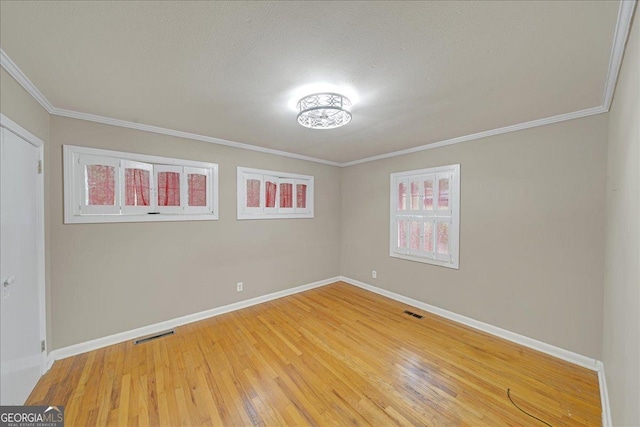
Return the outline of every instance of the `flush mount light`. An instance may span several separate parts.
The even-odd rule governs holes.
[[[350,122],[352,117],[350,110],[352,105],[348,98],[340,94],[328,92],[326,93],[317,93],[306,96],[300,99],[297,104],[298,113],[297,120],[300,125],[313,129],[331,129],[343,126]]]

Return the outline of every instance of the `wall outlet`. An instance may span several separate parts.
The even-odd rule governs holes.
[[[243,282],[238,282],[237,285],[237,292],[239,292],[243,291]]]
[[[375,278],[373,279],[377,278],[377,272],[376,270],[372,270],[372,278]]]

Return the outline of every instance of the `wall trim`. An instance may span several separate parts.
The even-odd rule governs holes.
[[[65,347],[51,351],[48,356],[48,369],[52,366],[55,361],[133,339],[143,336],[152,334],[176,327],[223,314],[259,304],[312,289],[324,286],[339,281],[339,276],[330,278],[268,294],[184,316],[103,337]]]
[[[466,317],[384,289],[344,276],[337,276],[326,279],[219,307],[161,322],[54,350],[49,353],[47,371],[55,361],[147,335],[241,309],[330,284],[341,281],[366,290],[418,308],[456,322],[541,352],[597,372],[600,392],[602,411],[602,427],[612,427],[610,408],[604,366],[602,362],[498,327]]]
[[[630,32],[633,13],[637,0],[622,0],[620,4],[614,36],[614,41],[611,53],[606,82],[605,91],[603,99],[603,105],[607,112],[610,109],[621,67],[627,40]]]
[[[54,106],[48,100],[0,47],[0,64],[49,114],[65,117],[171,136],[238,148],[334,166],[345,167],[367,162],[413,153],[512,132],[593,115],[608,112],[612,101],[623,58],[625,48],[631,26],[631,21],[637,0],[621,0],[619,9],[601,107],[597,106],[582,110],[507,126],[500,128],[476,133],[402,150],[342,163],[253,145],[150,125],[58,108]]]
[[[0,65],[47,111],[51,114],[54,109],[54,107],[48,100],[3,50],[0,47]]]
[[[298,154],[253,145],[181,131],[150,125],[143,124],[91,114],[56,108],[49,112],[54,115],[99,123],[142,131],[166,135],[181,138],[200,141],[225,146],[291,158],[334,166],[340,166],[340,163]]]
[[[602,415],[602,427],[611,427],[613,426],[609,400],[604,365],[602,361],[597,361],[597,369],[601,401]]]
[[[603,362],[531,338],[458,314],[384,289],[344,276],[338,278],[344,282],[378,294],[400,302],[408,304],[439,316],[524,346],[597,372],[600,392],[602,415],[602,427],[612,427],[612,421]]]
[[[531,121],[508,126],[496,129],[485,131],[441,141],[397,151],[343,163],[340,164],[341,167],[346,167],[378,160],[410,154],[460,143],[478,140],[488,137],[527,129],[551,124],[590,116],[607,112],[608,110],[601,106],[587,109]]]
[[[594,371],[598,371],[598,361],[571,351],[560,348],[489,324],[437,307],[366,283],[347,277],[341,276],[340,280],[363,289],[382,295],[394,300],[405,303],[453,321],[527,347]]]

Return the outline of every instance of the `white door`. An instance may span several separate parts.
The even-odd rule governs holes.
[[[41,375],[41,334],[39,268],[39,242],[40,224],[38,211],[41,207],[39,200],[38,171],[39,149],[4,128],[0,128],[0,241],[0,303],[0,405],[23,405]]]

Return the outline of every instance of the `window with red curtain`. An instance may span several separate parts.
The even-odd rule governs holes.
[[[270,208],[275,208],[276,204],[276,200],[277,186],[275,182],[267,181],[265,183],[265,207]]]
[[[112,206],[116,204],[115,195],[116,191],[115,186],[115,168],[111,166],[97,165],[87,165],[86,169],[87,189],[88,199],[86,202],[87,205],[107,205]]]
[[[180,173],[174,172],[159,172],[157,175],[158,184],[157,182],[158,198],[158,206],[180,206]]]
[[[460,164],[456,164],[395,173],[390,174],[391,182],[390,204],[391,210],[390,233],[390,256],[457,269],[459,265],[460,221]]]
[[[297,200],[297,208],[306,208],[307,190],[307,185],[305,184],[297,184],[296,186]]]
[[[293,208],[293,184],[289,183],[280,183],[280,208]]]
[[[127,168],[125,170],[125,205],[130,206],[150,206],[150,172],[146,170]]]
[[[260,187],[261,181],[254,179],[248,179],[246,182],[246,207],[260,207]]]
[[[206,206],[206,198],[207,190],[206,175],[196,174],[188,174],[188,206]]]
[[[272,171],[242,167],[237,167],[237,219],[306,218],[314,218],[313,198],[314,190],[314,177],[284,172]]]

